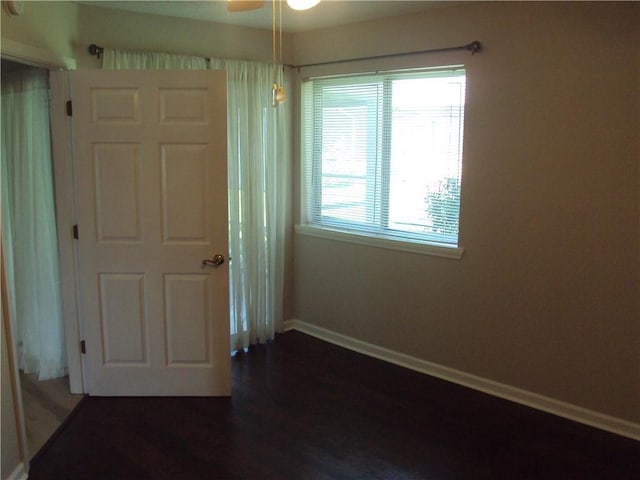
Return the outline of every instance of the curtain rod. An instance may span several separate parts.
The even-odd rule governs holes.
[[[289,64],[283,65],[293,69],[299,69],[309,67],[321,66],[368,60],[373,60],[422,54],[438,53],[462,50],[470,51],[472,55],[481,52],[482,46],[479,41],[474,41],[468,44],[460,46],[431,49],[399,53],[387,54],[365,57],[361,57],[331,61],[294,65]],[[96,56],[99,60],[104,52],[104,48],[92,43],[88,48],[89,54]]]
[[[313,63],[296,65],[285,65],[292,69],[298,69],[308,67],[322,66],[352,62],[370,60],[374,60],[387,58],[398,57],[422,54],[439,53],[451,51],[464,50],[470,51],[472,55],[481,51],[483,47],[479,41],[474,41],[466,45],[451,47],[424,50],[400,53],[387,54],[365,57],[354,58],[339,60]]]
[[[88,50],[89,54],[95,56],[99,59],[100,59],[104,52],[104,47],[99,46],[95,44],[90,44],[88,48]],[[196,55],[188,55],[184,54],[187,56],[204,58],[206,62],[210,62],[211,58],[207,57],[203,57]],[[182,54],[177,54],[180,55]]]

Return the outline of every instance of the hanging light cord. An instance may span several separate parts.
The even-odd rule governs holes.
[[[282,0],[274,0],[272,3],[272,45],[273,67],[273,83],[278,84],[277,78],[278,62],[282,64],[283,53],[282,38],[283,34],[282,29]],[[276,13],[275,15],[276,1],[279,6],[278,21],[279,35],[278,39],[279,45],[279,59],[276,55]]]
[[[281,46],[283,45],[282,38],[282,0],[280,0],[279,3],[279,55],[279,64],[283,63],[282,57],[283,59],[282,51],[283,47]]]
[[[282,0],[272,0],[272,44],[273,66],[272,100],[272,106],[276,107],[287,100],[287,95],[282,84],[279,85],[279,80],[283,81],[282,74],[279,75],[278,68],[279,64],[282,65],[283,59],[283,43]],[[278,32],[279,48],[276,50],[276,1],[278,1]]]
[[[273,83],[277,83],[276,80],[276,74],[277,70],[276,63],[276,36],[275,13],[275,0],[272,4],[272,45],[273,67]]]

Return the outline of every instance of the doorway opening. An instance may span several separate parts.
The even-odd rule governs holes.
[[[20,370],[20,385],[26,425],[28,456],[32,457],[38,451],[80,400],[81,395],[71,395],[67,373],[60,291],[51,154],[47,70],[3,59],[1,64],[2,88],[2,228],[7,300],[17,364]]]

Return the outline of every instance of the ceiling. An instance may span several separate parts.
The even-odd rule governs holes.
[[[414,13],[428,9],[461,2],[447,1],[395,0],[322,0],[320,4],[308,11],[296,11],[283,4],[283,29],[288,32],[298,32],[380,18]],[[128,1],[82,1],[76,3],[149,14],[196,19],[258,28],[271,29],[272,24],[271,11],[271,1],[265,1],[265,5],[260,10],[231,13],[227,11],[226,0],[188,1],[179,0],[169,1],[164,0]]]

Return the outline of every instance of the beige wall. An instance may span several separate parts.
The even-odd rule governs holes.
[[[37,2],[26,2],[24,15],[19,16],[9,16],[1,9],[1,33],[3,38],[52,52],[61,56],[77,58],[79,68],[99,68],[99,62],[86,51],[90,43],[95,43],[101,46],[126,49],[155,51],[270,62],[272,57],[271,32],[267,30],[214,23],[197,20],[145,15],[63,1]],[[290,34],[284,33],[283,54],[286,63],[291,60],[292,43]]]
[[[9,16],[1,9],[1,29],[2,39],[7,39],[51,52],[66,57],[76,58],[78,68],[99,68],[98,60],[88,54],[87,49],[92,42],[107,47],[156,51],[259,61],[272,61],[271,30],[266,30],[211,23],[205,21],[145,15],[73,3],[69,1],[37,2],[25,2],[25,10],[22,16]],[[290,34],[284,34],[283,53],[286,62],[290,60],[292,48]]]
[[[639,91],[640,79],[640,3],[508,3],[497,2],[436,9],[428,13],[294,35],[296,64],[465,44],[479,39],[485,50],[476,56],[459,53],[301,71],[302,75],[438,64],[466,63],[468,84],[465,130],[460,242],[466,252],[460,261],[366,247],[297,235],[295,239],[295,314],[298,319],[393,350],[630,421],[640,422],[640,115]]]
[[[46,2],[27,1],[25,5],[24,13],[20,16],[10,16],[1,8],[1,30],[2,40],[7,39],[41,49],[46,50],[65,57],[75,57],[75,53],[77,38],[78,6],[68,1]]]
[[[212,23],[203,21],[146,15],[103,8],[81,5],[79,16],[79,32],[80,44],[77,54],[79,68],[98,68],[99,62],[87,53],[87,47],[93,43],[106,47],[188,54],[209,57],[216,57],[270,62],[272,57],[271,31],[267,30]],[[290,57],[291,43],[288,33],[283,40],[285,61]]]

